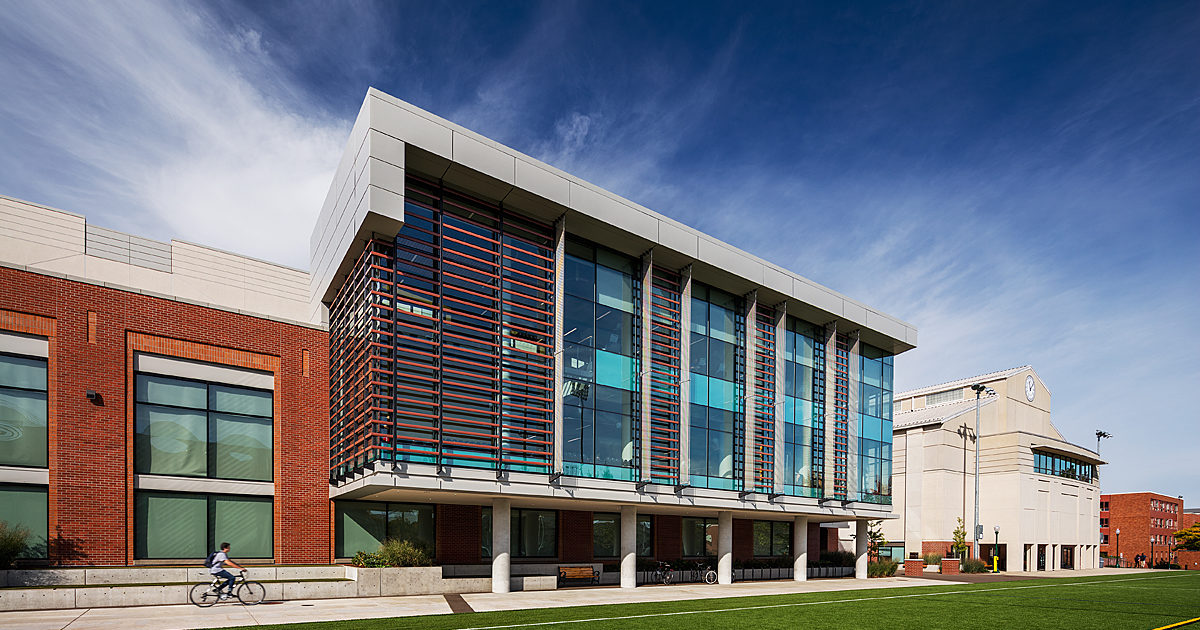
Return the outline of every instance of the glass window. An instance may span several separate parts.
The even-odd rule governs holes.
[[[633,281],[630,276],[604,266],[596,266],[596,277],[597,302],[601,305],[618,309],[630,313],[634,312],[633,295]]]
[[[595,266],[591,262],[568,254],[565,259],[564,272],[564,289],[567,294],[584,298],[590,301],[595,299]]]
[[[46,467],[48,462],[47,395],[47,361],[42,358],[0,354],[0,465]]]
[[[135,496],[135,557],[139,559],[182,559],[203,558],[221,542],[230,542],[236,558],[271,558],[273,554],[273,511],[271,498],[242,496],[157,492],[137,492]]]
[[[135,470],[140,473],[262,481],[273,480],[273,391],[246,388],[138,373],[136,377],[135,434]]]
[[[639,516],[637,521],[636,540],[636,555],[640,557],[649,557],[653,555],[653,517],[649,516]]]
[[[408,540],[432,556],[436,553],[436,509],[434,505],[424,504],[390,503],[354,501],[336,501],[335,506],[335,556],[340,557],[351,557],[359,551],[374,552],[388,539]]]
[[[634,361],[632,357],[601,351],[596,351],[596,382],[601,385],[628,390],[634,389],[636,377],[634,366]]]
[[[596,337],[596,347],[600,350],[631,356],[634,354],[633,341],[634,343],[633,317],[628,313],[602,306],[596,309],[595,331]]]
[[[20,558],[41,559],[47,558],[48,530],[48,491],[46,487],[5,484],[0,486],[0,521],[6,522],[9,527],[23,527],[28,529],[30,534],[25,551],[21,554]]]
[[[512,555],[518,558],[557,557],[557,512],[544,510],[511,509]]]
[[[563,333],[564,343],[576,343],[588,346],[594,346],[594,302],[567,295],[564,299],[563,306]]]
[[[619,556],[619,514],[593,513],[593,557],[603,558]]]
[[[770,521],[753,521],[753,541],[754,555],[767,557],[776,556],[789,556],[791,541],[791,523]]]
[[[682,553],[683,557],[692,557],[715,556],[718,533],[717,529],[718,525],[715,519],[684,517],[681,521],[682,533],[681,531]]]

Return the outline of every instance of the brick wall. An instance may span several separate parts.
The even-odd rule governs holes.
[[[63,565],[122,565],[131,562],[133,514],[128,480],[131,473],[129,382],[132,334],[138,333],[276,358],[279,368],[276,378],[276,563],[329,562],[328,439],[328,337],[324,331],[8,268],[0,268],[0,308],[54,320],[55,332],[49,365],[52,372],[49,513],[52,563]],[[84,395],[89,388],[102,395],[103,404],[92,404]],[[310,351],[310,376],[303,377],[303,350]]]
[[[682,551],[681,540],[681,517],[674,515],[655,515],[653,529],[655,540],[655,552],[657,560],[668,561],[676,561],[680,559]]]
[[[1181,528],[1179,524],[1183,522],[1183,501],[1176,497],[1149,492],[1102,495],[1100,501],[1108,503],[1109,511],[1101,511],[1100,518],[1108,518],[1108,527],[1100,527],[1100,533],[1108,536],[1109,543],[1101,545],[1101,554],[1106,555],[1122,555],[1126,562],[1132,562],[1138,554],[1146,554],[1148,558],[1151,553],[1150,536],[1155,535],[1169,537]],[[1162,559],[1169,557],[1169,545],[1155,543],[1153,551],[1155,558]],[[1152,519],[1171,519],[1176,521],[1176,527],[1157,527],[1152,525]],[[1151,505],[1154,500],[1174,506],[1174,510],[1152,510]],[[1121,530],[1118,542],[1117,529]]]
[[[591,562],[593,558],[592,511],[574,511],[564,510],[560,513],[559,529],[560,551],[560,559],[564,562]]]
[[[472,505],[451,505],[443,504],[436,507],[436,551],[438,564],[476,564],[482,561],[480,556],[482,540],[481,515],[481,507]]]
[[[753,521],[744,519],[733,519],[733,557],[735,561],[741,561],[752,560],[754,556],[753,543]]]
[[[1200,570],[1200,551],[1179,551],[1177,557],[1177,561],[1180,566],[1188,570]],[[1200,522],[1200,514],[1181,514],[1179,529],[1185,529],[1194,525]]]

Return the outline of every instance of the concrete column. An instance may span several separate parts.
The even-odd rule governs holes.
[[[855,520],[856,527],[855,542],[855,554],[856,558],[855,567],[855,578],[860,579],[868,578],[868,520]]]
[[[636,588],[636,545],[637,523],[637,506],[627,505],[621,507],[620,536],[620,588]]]
[[[1047,546],[1047,569],[1052,571],[1059,569],[1059,546],[1051,544]]]
[[[733,572],[732,548],[733,544],[733,517],[732,512],[724,511],[718,513],[718,564],[717,571],[719,584],[731,584]]]
[[[792,548],[794,559],[794,566],[793,568],[795,581],[804,581],[807,579],[808,521],[808,516],[795,516],[793,523]]]
[[[498,498],[493,500],[492,509],[492,593],[510,593],[510,578],[511,508],[511,500]]]

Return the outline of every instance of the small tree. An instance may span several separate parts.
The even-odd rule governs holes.
[[[968,547],[966,540],[966,534],[964,522],[961,518],[957,518],[957,526],[953,533],[953,538],[952,549],[959,558],[965,558]]]
[[[1177,531],[1174,536],[1177,543],[1173,549],[1177,551],[1200,551],[1200,522],[1185,529]]]
[[[888,544],[882,532],[882,520],[868,522],[868,540],[867,544],[868,550],[868,555],[870,560],[878,560],[881,546]]]

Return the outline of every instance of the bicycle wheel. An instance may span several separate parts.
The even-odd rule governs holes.
[[[704,573],[704,582],[707,584],[712,585],[717,583],[718,577],[716,571],[710,569]]]
[[[245,605],[254,605],[263,601],[265,597],[265,588],[261,583],[250,581],[246,581],[241,584],[236,591],[236,595],[239,601]]]
[[[667,585],[671,583],[673,576],[673,571],[667,571],[663,573],[662,580],[662,584]]]
[[[200,583],[195,585],[190,589],[189,596],[190,602],[199,607],[209,607],[214,605],[218,601],[219,597],[217,593],[211,590],[211,583]]]

